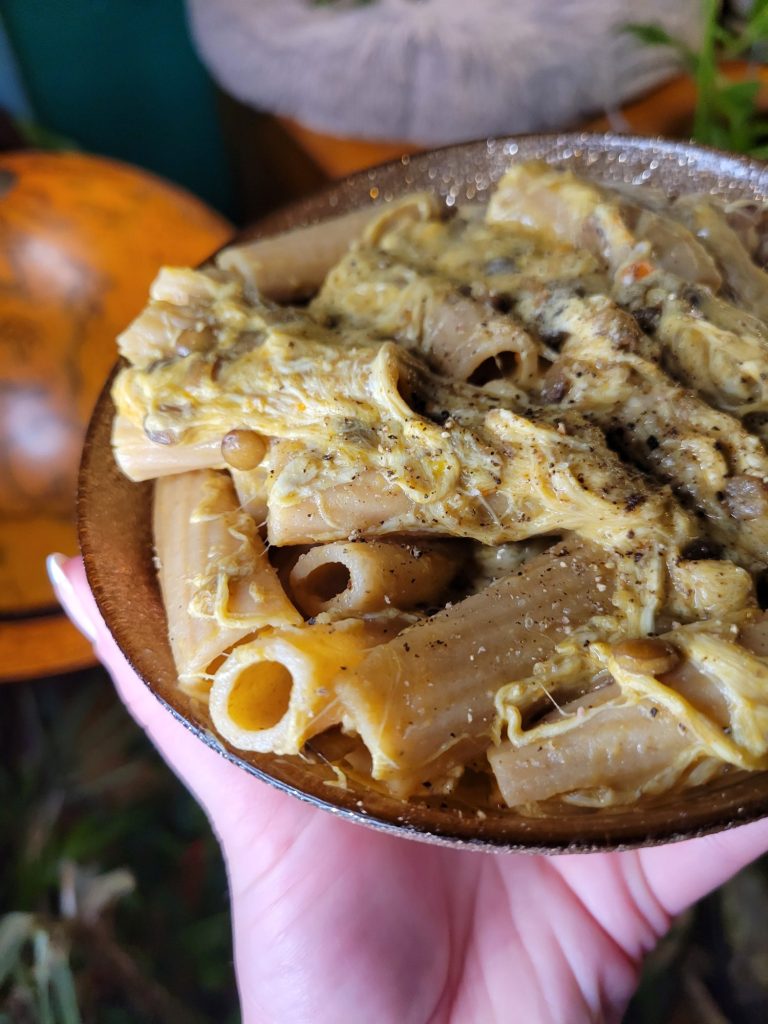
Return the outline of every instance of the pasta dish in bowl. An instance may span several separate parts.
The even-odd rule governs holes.
[[[768,810],[768,618],[761,609],[768,529],[768,275],[762,268],[763,171],[760,164],[678,144],[585,135],[529,137],[456,147],[362,174],[276,217],[199,269],[165,268],[155,281],[147,308],[118,340],[123,361],[95,413],[81,473],[81,539],[89,577],[107,622],[140,676],[202,737],[257,774],[341,813],[410,835],[456,842],[536,849],[596,849],[676,838],[754,818]]]

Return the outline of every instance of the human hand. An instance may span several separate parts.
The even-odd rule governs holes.
[[[237,975],[244,1023],[379,1024],[490,1024],[496,1022],[559,1024],[619,1020],[635,987],[643,957],[653,947],[675,916],[768,848],[768,819],[701,839],[624,853],[548,857],[519,854],[498,855],[458,851],[400,839],[340,820],[265,785],[203,745],[161,706],[124,660],[95,607],[80,560],[52,560],[51,576],[63,608],[93,643],[97,655],[111,673],[121,699],[172,768],[204,807],[221,843],[229,873]]]

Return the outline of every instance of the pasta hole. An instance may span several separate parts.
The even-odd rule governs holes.
[[[516,353],[512,352],[500,352],[484,360],[472,373],[469,378],[469,383],[478,386],[514,375],[518,364]]]
[[[426,403],[423,396],[419,393],[419,382],[418,377],[414,370],[410,367],[401,367],[398,379],[397,389],[400,396],[404,403],[419,416],[424,415],[426,408]]]
[[[351,577],[347,566],[339,562],[328,562],[317,567],[304,579],[304,584],[313,598],[321,603],[326,603],[337,597],[349,587]]]
[[[257,731],[273,728],[286,714],[290,701],[293,679],[288,669],[281,663],[267,660],[247,666],[237,678],[230,694],[227,709],[230,716],[237,726],[243,729]]]

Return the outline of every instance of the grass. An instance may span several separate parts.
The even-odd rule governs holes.
[[[233,972],[226,879],[218,848],[201,811],[157,755],[115,698],[109,680],[100,669],[68,678],[0,687],[0,865],[0,1023],[83,1024],[195,1024],[204,1020],[232,1024],[239,1020]]]

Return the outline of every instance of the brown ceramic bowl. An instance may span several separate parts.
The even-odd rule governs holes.
[[[682,839],[734,826],[768,814],[768,773],[732,773],[709,785],[631,807],[585,811],[562,804],[551,816],[534,818],[488,808],[481,817],[469,806],[422,802],[405,803],[352,784],[346,791],[325,784],[333,776],[321,765],[310,765],[297,758],[237,753],[216,737],[204,709],[179,693],[166,633],[165,617],[153,566],[150,521],[151,485],[133,485],[118,472],[110,451],[110,428],[114,410],[106,387],[90,424],[81,468],[79,500],[80,538],[88,577],[104,618],[130,663],[156,695],[199,739],[248,772],[280,789],[340,816],[402,836],[463,847],[555,852],[612,850]],[[768,169],[760,162],[682,143],[612,135],[566,134],[497,139],[453,147],[391,163],[357,175],[280,212],[245,233],[248,237],[277,233],[380,200],[387,200],[416,189],[432,189],[451,203],[482,200],[510,162],[542,158],[605,182],[648,184],[671,193],[710,192],[723,196],[767,199]]]

